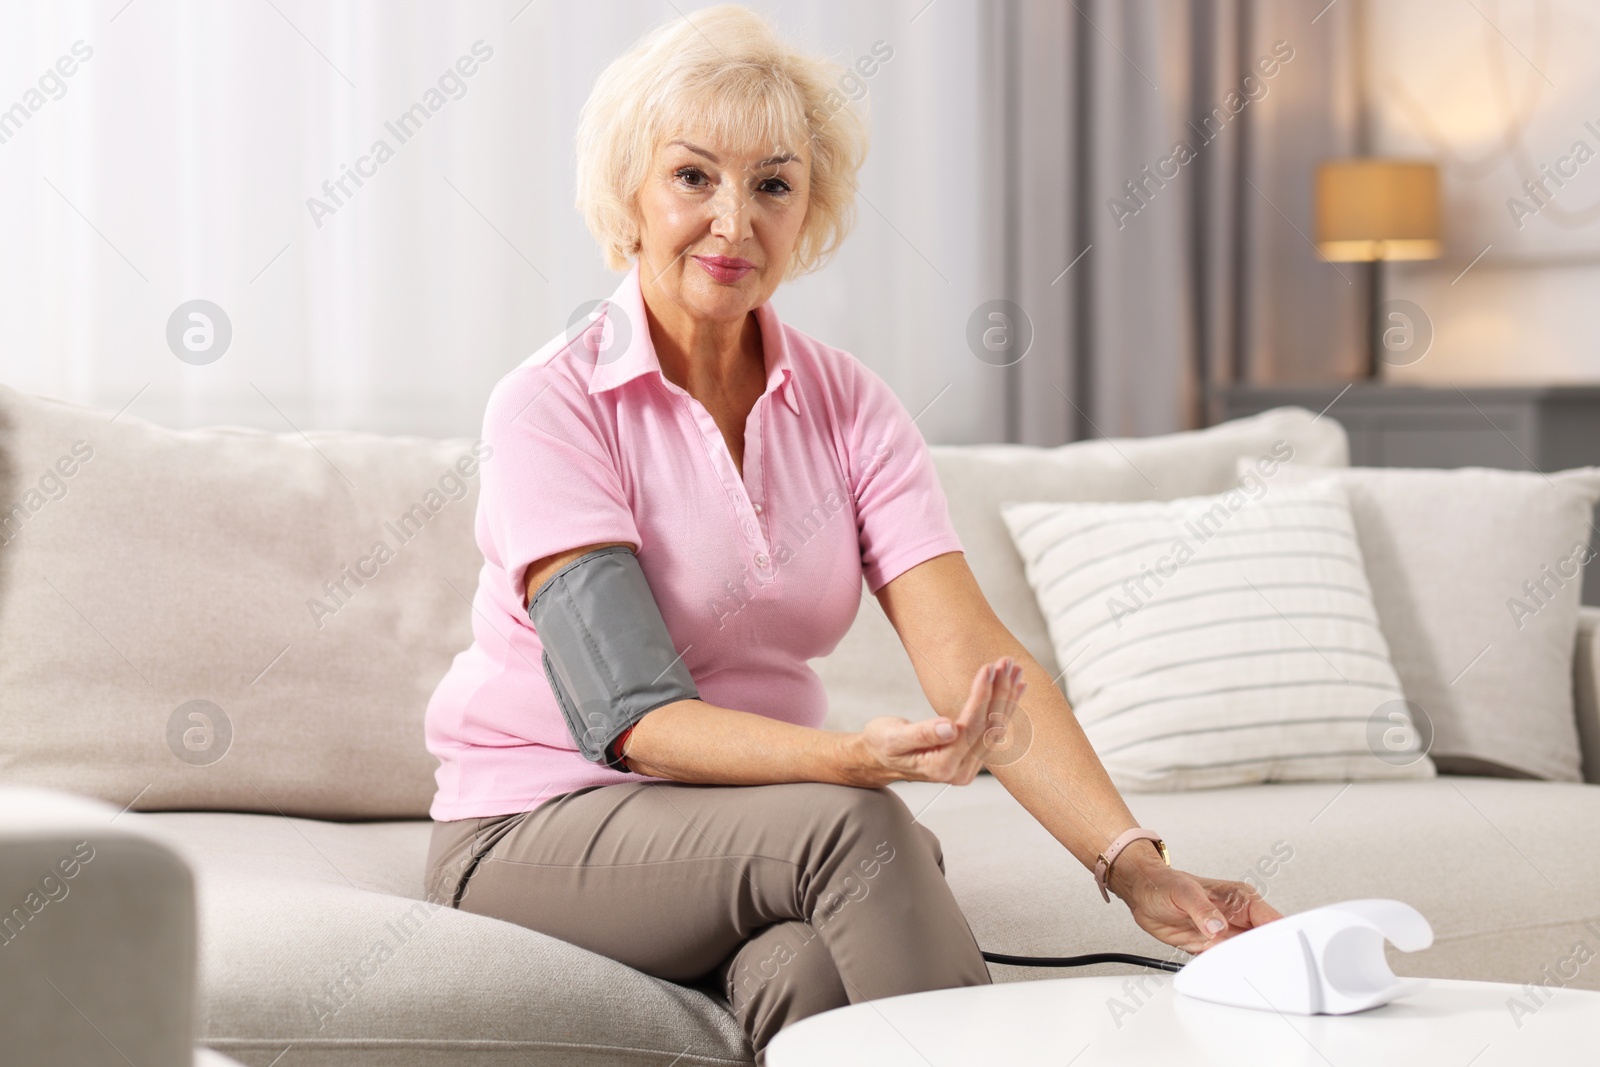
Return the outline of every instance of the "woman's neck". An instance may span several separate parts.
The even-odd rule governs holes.
[[[645,306],[651,338],[664,376],[697,398],[735,391],[752,371],[764,379],[764,362],[759,321],[755,312],[747,312],[740,320],[720,321],[696,318],[677,306],[656,307],[646,298]]]

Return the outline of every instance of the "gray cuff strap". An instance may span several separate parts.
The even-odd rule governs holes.
[[[626,546],[611,546],[583,555],[555,572],[535,593],[527,613],[544,647],[543,668],[583,758],[617,769],[627,769],[609,752],[616,737],[653,709],[675,701],[700,698],[694,681],[673,643],[635,554]]]

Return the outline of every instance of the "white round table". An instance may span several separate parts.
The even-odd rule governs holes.
[[[1304,1016],[1214,1004],[1174,992],[1168,974],[1153,971],[1131,976],[1064,978],[942,990],[860,1003],[808,1018],[780,1032],[767,1049],[767,1067],[956,1067],[1001,1064],[1011,1067],[1136,1067],[1142,1065],[1361,1067],[1515,1067],[1600,1062],[1600,992],[1567,988],[1535,989],[1542,1002],[1520,986],[1432,978],[1426,989],[1373,1009],[1344,1016]]]

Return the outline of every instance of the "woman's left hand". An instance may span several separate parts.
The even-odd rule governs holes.
[[[1127,904],[1138,926],[1163,942],[1195,955],[1239,933],[1283,916],[1246,883],[1200,877],[1156,862],[1140,865],[1126,873],[1123,878],[1113,880],[1112,889]],[[1215,933],[1208,931],[1207,924],[1219,919],[1224,925]]]

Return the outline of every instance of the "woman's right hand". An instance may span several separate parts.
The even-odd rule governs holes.
[[[942,782],[960,785],[969,784],[983,766],[985,754],[996,740],[1004,737],[1026,686],[1020,665],[1009,655],[984,665],[975,675],[965,705],[954,720],[941,716],[915,722],[891,715],[870,720],[859,736],[864,763],[862,786],[876,787],[900,780]]]

